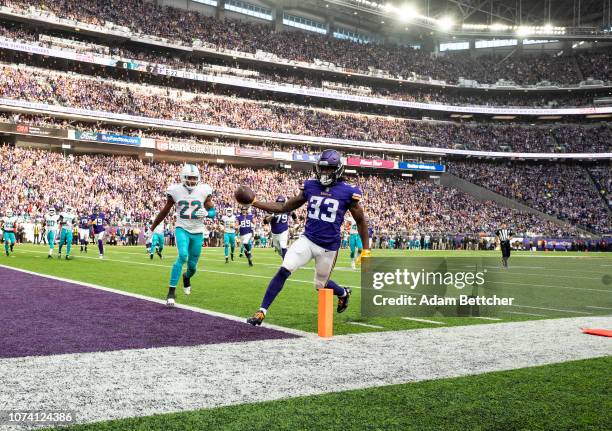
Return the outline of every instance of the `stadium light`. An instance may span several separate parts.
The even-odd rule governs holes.
[[[69,144],[62,144],[61,148],[64,149],[71,149],[71,145]]]
[[[152,157],[155,155],[151,152],[145,152],[145,157]]]
[[[408,21],[414,18],[418,15],[417,11],[414,5],[405,5],[399,9],[399,17],[401,21]]]
[[[409,173],[402,173],[401,176],[404,177],[413,177],[413,174]]]
[[[353,169],[347,169],[346,168],[345,173],[353,174],[356,174],[357,171]]]
[[[225,163],[225,160],[223,159],[218,158],[217,160],[216,158],[216,163],[223,164]]]
[[[453,18],[449,16],[445,16],[437,20],[437,22],[438,28],[442,31],[446,32],[450,31],[455,24]]]

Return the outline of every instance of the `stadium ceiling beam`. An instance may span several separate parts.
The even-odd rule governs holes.
[[[514,23],[516,15],[516,8],[508,6],[507,2],[499,2],[497,3],[493,0],[481,0],[477,2],[468,0],[447,0],[456,6],[460,11],[462,15],[462,20],[464,21],[476,13],[482,13],[491,18],[496,18]],[[502,15],[499,11],[503,9],[507,14]],[[484,8],[488,5],[488,9]]]

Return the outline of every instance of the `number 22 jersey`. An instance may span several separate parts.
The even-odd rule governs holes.
[[[362,192],[358,187],[339,181],[330,186],[324,186],[317,180],[306,180],[301,188],[307,201],[307,218],[304,232],[304,236],[314,243],[328,250],[337,251],[340,245],[342,225],[346,211],[355,203],[362,199]]]
[[[197,217],[196,213],[200,208],[204,208],[204,203],[208,197],[213,193],[212,188],[206,184],[199,184],[190,191],[182,184],[174,184],[168,188],[167,193],[175,202],[176,212],[176,222],[175,226],[183,229],[190,233],[203,233],[205,229],[203,219]]]

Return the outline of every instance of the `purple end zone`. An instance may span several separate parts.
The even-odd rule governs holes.
[[[176,346],[186,346],[271,339],[294,338],[295,335],[263,327],[255,328],[243,323],[179,308],[169,309],[162,304],[61,281],[0,267],[0,323],[2,327],[0,342],[0,358],[144,348]]]

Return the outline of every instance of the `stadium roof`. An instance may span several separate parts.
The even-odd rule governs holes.
[[[392,33],[400,29],[405,31],[408,26],[411,33],[422,33],[431,30],[440,29],[440,24],[452,23],[459,30],[462,24],[522,26],[537,26],[590,27],[598,30],[610,28],[610,4],[612,0],[387,0],[268,0],[267,3],[286,8],[301,9],[308,12],[321,14],[324,9],[325,15],[359,27],[383,33]],[[431,26],[427,25],[428,20],[433,20]],[[412,19],[416,16],[423,19]]]

